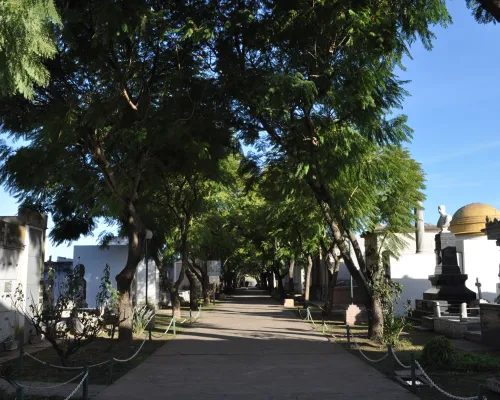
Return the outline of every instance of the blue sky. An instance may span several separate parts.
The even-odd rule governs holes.
[[[500,41],[500,26],[477,24],[467,8],[464,0],[451,0],[448,4],[454,23],[446,29],[439,28],[435,30],[437,37],[432,51],[428,52],[419,44],[415,44],[412,49],[413,60],[406,60],[407,71],[401,73],[400,77],[411,82],[405,87],[412,95],[405,100],[403,112],[409,116],[409,124],[415,130],[413,142],[409,146],[415,159],[421,162],[427,175],[427,199],[424,204],[426,222],[434,223],[438,220],[437,208],[438,204],[445,204],[450,215],[462,206],[474,202],[482,202],[500,208],[500,103],[498,74],[500,62],[500,53],[497,45]],[[0,188],[0,215],[14,215],[18,212],[16,202]],[[72,257],[72,246],[63,245],[56,248],[49,244],[46,255]],[[100,231],[107,227],[100,226],[93,237],[80,239],[77,244],[95,244]]]

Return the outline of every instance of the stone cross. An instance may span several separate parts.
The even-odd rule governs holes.
[[[476,278],[476,282],[475,285],[478,289],[478,297],[480,301],[482,299],[482,295],[481,288],[482,284],[480,282],[478,278]]]

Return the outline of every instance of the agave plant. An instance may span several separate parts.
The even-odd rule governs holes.
[[[133,332],[136,335],[142,335],[146,329],[148,324],[155,314],[154,310],[150,309],[146,306],[139,306],[134,308],[132,324]]]

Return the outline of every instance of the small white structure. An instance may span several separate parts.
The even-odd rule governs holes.
[[[14,337],[16,329],[24,331],[24,337],[17,339],[27,341],[30,329],[23,317],[12,309],[12,299],[19,284],[21,285],[24,294],[23,309],[29,309],[32,304],[36,306],[42,303],[42,295],[40,286],[45,250],[47,222],[47,217],[28,209],[20,208],[17,216],[0,217],[0,341],[4,340],[9,336]]]
[[[73,267],[82,263],[85,267],[85,279],[87,283],[86,301],[89,307],[97,307],[96,298],[105,266],[109,263],[110,269],[110,277],[114,287],[116,288],[116,282],[115,277],[119,274],[126,264],[128,251],[128,245],[126,240],[121,239],[113,241],[109,244],[108,248],[102,250],[99,246],[91,245],[74,247]],[[146,304],[146,264],[143,258],[138,266],[132,288],[132,298],[133,304]],[[159,280],[159,272],[154,261],[148,260],[148,304],[156,306],[160,300]]]

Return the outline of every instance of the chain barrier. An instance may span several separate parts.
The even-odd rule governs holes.
[[[63,383],[59,383],[55,385],[49,386],[33,386],[24,384],[17,382],[15,383],[20,386],[24,388],[31,389],[40,389],[44,390],[47,389],[51,389],[63,386],[75,380],[81,376],[84,375],[84,371],[69,380]]]
[[[54,365],[39,359],[31,354],[26,352],[23,354],[25,355],[40,363],[50,367],[58,369],[75,370],[82,370],[85,368],[83,367],[69,367]]]
[[[124,363],[130,361],[136,357],[142,349],[148,337],[148,335],[145,335],[144,339],[141,344],[137,351],[130,357],[126,359],[118,359],[114,357],[113,356],[113,361],[121,363]]]
[[[415,364],[419,369],[430,384],[430,386],[435,388],[444,395],[455,400],[487,400],[486,396],[482,395],[481,394],[481,399],[479,396],[463,397],[453,395],[447,392],[441,388],[433,381],[430,378],[418,362],[419,361],[415,361]]]
[[[364,358],[370,362],[375,363],[376,363],[380,362],[384,360],[388,357],[389,353],[387,352],[380,358],[375,360],[370,358],[364,354],[364,353],[361,349],[358,343],[354,342],[354,343],[357,348],[357,349]]]
[[[391,345],[391,352],[395,360],[402,368],[406,369],[410,369],[411,367],[412,366],[403,364],[397,356],[392,347]]]
[[[79,389],[85,381],[86,380],[88,376],[88,372],[87,372],[79,383],[76,387],[64,400],[68,400],[72,397],[74,396],[74,395]]]
[[[171,327],[173,323],[175,318],[172,318],[170,322],[170,323],[167,328],[162,334],[158,335],[151,334],[152,337],[157,339],[161,338],[167,334]]]
[[[42,360],[41,360],[29,353],[26,352],[23,354],[42,364],[56,369],[75,370],[82,370],[85,368],[83,367],[70,367],[60,366],[48,363]],[[91,368],[103,365],[109,362],[109,360],[107,360],[102,362],[94,364],[88,366],[88,368]]]

